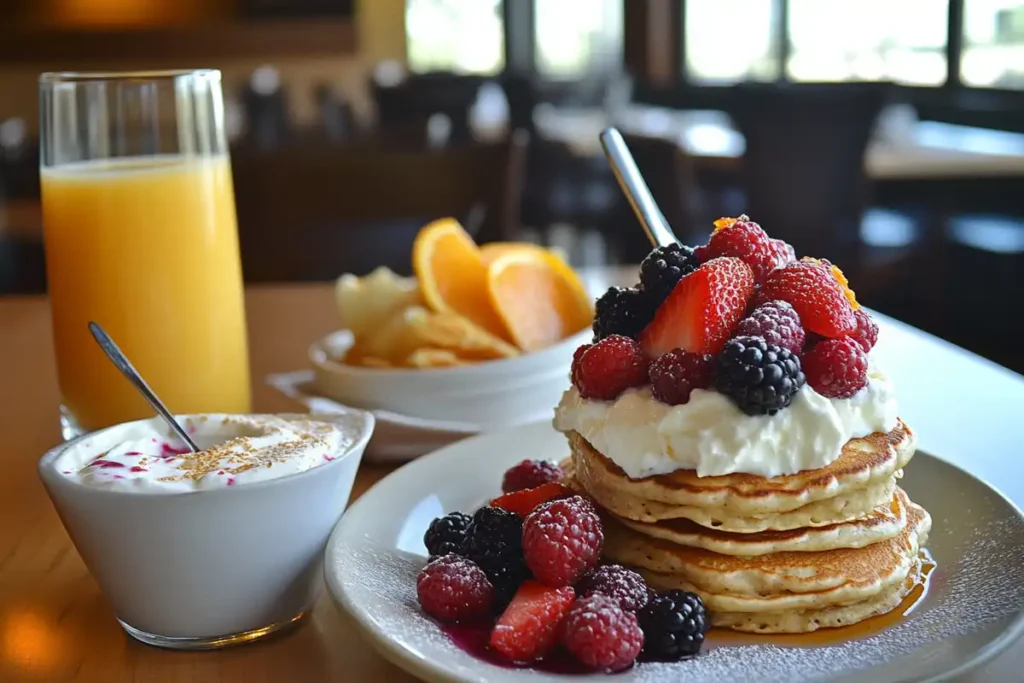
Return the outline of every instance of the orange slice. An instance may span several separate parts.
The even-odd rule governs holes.
[[[493,242],[479,246],[481,256],[484,262],[488,266],[504,254],[515,252],[532,251],[539,254],[550,253],[543,247],[532,243],[522,242]]]
[[[414,271],[419,281],[423,299],[431,309],[438,313],[452,313],[462,316],[486,332],[506,341],[511,340],[509,332],[493,306],[487,287],[487,267],[476,244],[455,219],[447,218],[434,221],[420,230],[414,242],[412,257]]]
[[[589,326],[593,318],[591,300],[578,276],[564,260],[547,250],[540,248],[508,249],[489,264],[487,288],[494,306],[510,333],[514,342],[525,351],[532,351],[549,346]]]

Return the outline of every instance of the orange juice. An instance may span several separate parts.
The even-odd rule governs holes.
[[[46,257],[58,375],[64,405],[82,429],[89,430],[152,415],[152,410],[99,349],[86,327],[90,319],[102,325],[173,413],[250,412],[250,387],[242,282],[231,172],[228,157],[190,158],[175,155],[70,164],[41,171]]]

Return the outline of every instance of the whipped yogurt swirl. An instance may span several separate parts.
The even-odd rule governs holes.
[[[65,476],[87,486],[120,489],[151,493],[175,493],[214,489],[274,479],[305,471],[334,460],[352,444],[352,438],[338,425],[328,422],[268,415],[202,415],[182,418],[181,422],[202,451],[191,454],[159,418],[126,424],[101,431],[68,448],[55,463],[55,468]]]
[[[849,399],[828,399],[805,385],[794,397],[790,406],[773,416],[747,416],[724,395],[713,390],[694,390],[687,405],[671,406],[654,399],[649,387],[628,390],[612,402],[583,399],[574,387],[565,392],[555,412],[554,425],[560,432],[577,431],[596,449],[617,464],[630,477],[636,479],[686,469],[696,470],[698,477],[742,473],[772,477],[825,467],[837,458],[847,440],[894,429],[898,419],[894,387],[890,379],[871,362],[868,385]]]

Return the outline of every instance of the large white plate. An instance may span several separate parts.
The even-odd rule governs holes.
[[[695,683],[729,681],[803,681],[822,680],[871,683],[952,679],[1000,653],[1024,632],[1024,522],[1018,509],[994,489],[960,469],[922,452],[908,466],[901,484],[914,500],[930,511],[935,522],[927,545],[939,565],[925,601],[897,626],[868,638],[820,648],[783,648],[766,645],[719,647],[694,660],[671,664],[644,663],[618,675],[571,676],[572,680],[637,682],[679,680]],[[498,492],[503,470],[524,458],[560,459],[568,454],[564,438],[544,422],[463,440],[403,467],[374,486],[346,513],[328,544],[325,575],[331,596],[354,617],[371,643],[387,658],[413,674],[431,681],[566,681],[566,677],[529,670],[508,669],[488,664],[459,649],[417,608],[414,579],[425,561],[422,535],[433,518],[454,510],[471,510]]]

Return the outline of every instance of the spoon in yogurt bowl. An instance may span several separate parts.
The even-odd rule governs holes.
[[[116,344],[100,325],[91,321],[87,324],[92,335],[105,354],[175,433],[185,444],[192,453],[197,453],[201,451],[185,430],[174,418],[170,412]]]
[[[657,204],[637,166],[635,161],[619,131],[612,126],[602,131],[599,137],[603,150],[618,183],[653,246],[657,247],[680,243]]]

